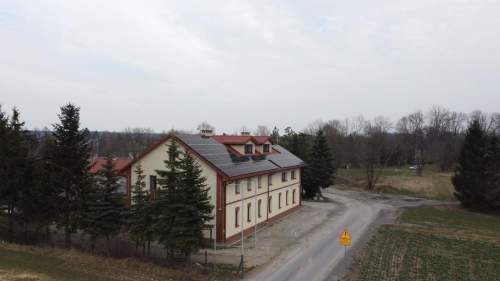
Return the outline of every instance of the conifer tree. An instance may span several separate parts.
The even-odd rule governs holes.
[[[488,208],[494,210],[500,210],[500,144],[497,136],[493,134],[492,135],[489,142],[487,154],[486,165],[486,170],[487,188],[486,192],[485,197],[488,203]]]
[[[119,178],[114,166],[112,154],[106,154],[106,162],[98,173],[96,180],[96,187],[94,191],[90,193],[89,200],[87,199],[86,210],[83,216],[84,220],[85,231],[91,236],[93,246],[98,236],[105,236],[108,254],[111,254],[110,239],[119,233],[124,223],[125,205],[123,194],[119,193]]]
[[[0,214],[5,215],[8,223],[6,237],[9,240],[11,240],[13,236],[13,211],[14,209],[12,205],[12,191],[9,174],[10,166],[11,153],[10,148],[12,142],[11,137],[9,126],[9,121],[8,117],[6,113],[2,111],[1,104],[0,107],[0,178],[4,180],[0,180]]]
[[[470,125],[467,131],[462,149],[461,150],[457,167],[452,182],[455,188],[455,195],[465,207],[481,210],[484,210],[488,208],[485,197],[488,186],[488,171],[487,167],[488,137],[482,128],[478,120],[474,120]]]
[[[80,109],[71,103],[69,103],[61,108],[61,112],[58,116],[61,123],[52,125],[54,129],[53,134],[54,141],[50,151],[50,162],[52,166],[52,171],[55,177],[54,182],[59,194],[57,226],[64,229],[65,237],[65,247],[71,247],[71,235],[78,229],[86,195],[90,191],[91,183],[88,171],[90,166],[89,160],[90,152],[90,147],[88,143],[88,129],[80,129]]]
[[[175,248],[184,252],[189,262],[192,253],[197,251],[202,247],[203,239],[203,232],[204,227],[212,217],[211,213],[214,207],[210,204],[210,198],[208,194],[209,190],[206,184],[206,178],[202,176],[202,171],[199,165],[187,150],[183,155],[180,165],[182,172],[179,185],[179,192],[182,202],[176,210],[176,217],[174,226],[172,230],[175,241]]]
[[[322,130],[319,130],[314,140],[307,168],[305,177],[309,180],[305,183],[304,188],[306,192],[306,197],[313,197],[320,191],[320,187],[326,188],[333,184],[334,177],[336,170],[334,163],[334,159]]]
[[[34,168],[34,159],[30,154],[30,149],[31,141],[24,127],[24,122],[20,121],[20,112],[14,107],[10,119],[2,112],[0,107],[0,160],[0,174],[2,178],[0,185],[0,207],[5,210],[1,213],[6,214],[8,223],[7,232],[7,239],[11,241],[14,237],[14,226],[16,217],[19,217],[20,206],[23,199],[23,194],[35,183],[35,179],[32,175]]]
[[[136,244],[136,252],[139,245],[141,245],[143,250],[143,256],[145,253],[145,244],[147,240],[147,234],[152,226],[152,218],[149,210],[149,206],[151,202],[149,194],[146,191],[145,175],[140,162],[139,161],[134,172],[136,175],[136,181],[133,187],[131,198],[131,204],[127,223],[130,235]]]
[[[177,209],[183,206],[183,202],[180,196],[179,187],[180,176],[181,172],[180,167],[180,158],[181,152],[176,142],[173,139],[168,146],[167,154],[168,158],[164,162],[165,166],[165,170],[156,170],[158,177],[157,181],[159,186],[154,201],[151,205],[150,210],[153,214],[154,218],[154,232],[158,241],[167,251],[169,256],[172,256],[175,243],[175,238],[171,230],[176,222]]]

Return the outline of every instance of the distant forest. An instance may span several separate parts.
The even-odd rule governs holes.
[[[308,156],[314,137],[318,131],[322,129],[334,156],[337,167],[362,167],[369,161],[378,166],[418,165],[433,164],[444,170],[450,170],[457,161],[458,153],[468,125],[471,120],[478,119],[485,130],[494,134],[500,133],[500,113],[488,113],[477,111],[471,113],[455,112],[440,106],[434,106],[428,110],[414,112],[394,121],[382,116],[369,119],[362,116],[341,120],[316,121],[300,131],[290,127],[280,128],[262,125],[257,127],[253,134],[258,135],[272,135],[277,143],[284,146],[300,157],[307,161]],[[89,138],[94,156],[101,156],[108,152],[118,157],[135,157],[159,139],[166,132],[158,133],[149,128],[129,128],[119,132],[97,131],[90,131]],[[36,130],[32,132],[40,139],[49,132]],[[207,122],[202,122],[197,129],[209,127],[216,129]],[[241,131],[252,132],[246,126],[242,126]]]

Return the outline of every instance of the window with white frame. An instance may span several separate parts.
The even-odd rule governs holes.
[[[239,207],[236,207],[235,210],[235,227],[239,227]]]
[[[251,203],[248,203],[247,206],[247,222],[251,222]]]
[[[235,182],[235,193],[238,194],[240,193],[240,182],[241,181],[237,180]]]
[[[245,144],[245,154],[253,154],[253,145],[251,144]]]
[[[262,199],[259,199],[257,203],[258,205],[258,216],[260,219],[261,215],[261,211]]]
[[[269,153],[270,151],[270,144],[264,144],[263,147],[263,152],[265,153]]]

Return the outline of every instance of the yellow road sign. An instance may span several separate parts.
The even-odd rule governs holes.
[[[343,246],[351,246],[351,239],[349,231],[346,229],[345,228],[341,234],[340,239],[340,244]]]

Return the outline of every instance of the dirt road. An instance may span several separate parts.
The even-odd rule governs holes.
[[[370,193],[330,189],[323,195],[334,200],[340,207],[332,219],[305,237],[301,243],[285,251],[276,259],[264,267],[249,274],[245,279],[259,281],[302,281],[306,280],[311,281],[338,280],[344,275],[346,268],[350,261],[351,252],[362,246],[367,239],[373,228],[381,224],[393,221],[402,208],[428,204],[438,204],[443,202],[400,196],[383,196]],[[347,251],[347,257],[343,247],[339,245],[339,235],[346,227],[351,234],[352,245]]]

